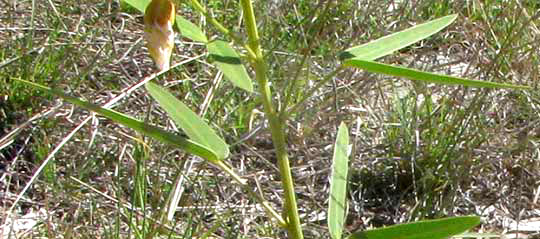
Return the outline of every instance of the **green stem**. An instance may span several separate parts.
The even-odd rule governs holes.
[[[257,57],[254,51],[253,45],[248,45],[243,43],[242,39],[226,28],[213,17],[198,0],[191,0],[192,6],[198,11],[205,16],[208,22],[215,26],[219,31],[228,36],[235,42],[240,45],[243,45],[247,52],[249,58],[253,60],[258,59],[262,59],[259,47],[259,57]],[[265,201],[265,199],[257,195],[247,187],[247,181],[239,176],[226,164],[222,160],[217,162],[213,162],[219,167],[227,173],[233,177],[233,179],[248,189],[249,194],[254,197],[258,199],[262,204],[268,214],[276,219],[281,227],[288,227],[288,223]],[[270,102],[270,97],[266,97],[269,100],[265,102]],[[265,92],[270,93],[269,89]],[[262,72],[266,72],[266,70],[262,70]],[[269,106],[265,105],[265,109]],[[271,94],[266,94],[268,96]]]
[[[290,166],[287,153],[287,149],[283,125],[286,121],[281,119],[273,106],[271,96],[271,92],[266,75],[267,71],[266,63],[263,57],[261,48],[252,4],[250,0],[241,0],[242,8],[244,12],[244,17],[249,39],[249,48],[254,51],[255,57],[252,61],[254,65],[256,75],[256,79],[259,86],[259,90],[262,96],[265,113],[268,118],[273,142],[276,152],[276,156],[278,160],[285,200],[284,210],[287,216],[286,220],[289,237],[293,239],[303,239],[303,236],[296,202],[295,193]]]
[[[198,0],[191,0],[192,6],[198,11],[202,14],[204,15],[208,22],[209,22],[216,27],[219,31],[228,36],[235,42],[240,45],[243,45],[248,54],[250,58],[255,58],[255,55],[252,49],[243,43],[242,39],[229,30],[214,18]]]
[[[217,29],[226,35],[230,35],[232,38],[236,38],[236,36],[232,35],[232,33],[220,23],[212,16],[211,16],[208,12],[198,1],[199,0],[191,0],[192,6],[197,10],[203,14],[210,23],[214,25]]]
[[[247,186],[247,180],[242,178],[233,171],[224,161],[220,160],[218,161],[213,163],[221,169],[228,174],[237,182],[243,186]]]

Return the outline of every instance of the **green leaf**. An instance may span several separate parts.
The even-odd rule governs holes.
[[[441,239],[450,237],[450,236],[459,234],[479,224],[480,222],[480,218],[475,216],[464,216],[460,217],[454,217],[441,219],[422,221],[385,227],[371,230],[363,231],[354,233],[346,238],[351,239]]]
[[[182,35],[182,36],[190,39],[194,41],[206,43],[208,41],[205,35],[202,31],[198,26],[179,15],[176,15],[176,24]],[[122,0],[142,13],[145,13],[146,6],[150,3],[151,0]]]
[[[145,86],[150,94],[168,114],[171,117],[178,127],[182,128],[185,133],[194,141],[210,149],[215,152],[219,160],[224,159],[229,155],[228,145],[207,125],[203,119],[202,119],[188,107],[166,90],[154,83],[148,82]]]
[[[142,13],[144,13],[147,5],[149,4],[151,0],[122,0],[127,3],[131,6],[135,8]]]
[[[202,31],[198,26],[179,15],[176,15],[176,24],[182,35],[182,36],[190,39],[194,41],[206,43],[208,42],[208,40],[205,35]]]
[[[179,147],[189,153],[199,156],[212,162],[218,161],[218,157],[215,152],[204,146],[190,140],[171,133],[157,127],[145,123],[118,112],[108,109],[99,106],[88,102],[83,101],[71,96],[69,96],[58,90],[53,89],[31,82],[23,80],[18,80],[33,87],[47,91],[50,93],[60,97],[67,101],[80,107],[97,113],[122,125],[149,136],[162,142]]]
[[[379,73],[401,77],[404,77],[413,80],[417,80],[431,83],[469,86],[473,87],[496,88],[531,89],[527,86],[523,86],[499,83],[475,80],[472,80],[461,78],[438,74],[425,72],[402,67],[399,67],[381,63],[354,58],[345,61],[345,65],[351,66],[372,72]]]
[[[216,40],[208,44],[207,47],[211,57],[212,57],[216,66],[222,71],[226,78],[230,81],[236,86],[245,90],[249,92],[253,92],[253,88],[251,80],[245,68],[241,61],[239,56],[233,48],[226,42],[220,40]]]
[[[346,211],[346,193],[348,169],[349,149],[349,139],[348,130],[345,124],[342,122],[339,127],[334,148],[332,172],[331,179],[331,183],[328,214],[328,223],[330,234],[333,239],[341,239]]]
[[[347,50],[339,54],[340,61],[352,58],[359,58],[367,60],[374,60],[383,56],[391,54],[391,53],[415,43],[432,35],[447,26],[457,18],[457,14],[447,16],[425,23],[421,24],[399,32],[386,36],[365,44],[347,49]]]

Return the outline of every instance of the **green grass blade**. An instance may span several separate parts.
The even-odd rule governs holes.
[[[480,218],[475,216],[464,216],[462,217],[454,217],[441,219],[422,221],[397,225],[354,233],[346,238],[351,239],[441,239],[462,233],[480,223]]]
[[[173,120],[177,126],[183,129],[190,139],[214,151],[220,160],[228,157],[229,153],[228,145],[215,133],[213,129],[205,123],[205,121],[165,89],[152,82],[148,82],[145,86],[150,94],[168,114]]]
[[[328,215],[328,225],[331,237],[334,239],[341,239],[346,209],[346,193],[348,169],[349,149],[349,139],[348,130],[345,124],[342,122],[339,127],[334,148],[332,172],[330,184],[331,184],[330,193]]]
[[[208,41],[205,35],[201,29],[196,25],[179,15],[176,15],[176,24],[182,35],[182,36],[190,39],[194,41],[206,43]],[[149,4],[151,0],[122,0],[142,13],[144,13],[147,5]]]
[[[211,57],[212,57],[216,66],[222,71],[226,78],[234,84],[234,85],[251,93],[253,92],[253,85],[251,79],[248,74],[244,66],[241,61],[239,56],[236,52],[227,42],[217,40],[208,44],[207,47]]]
[[[339,58],[342,60],[353,58],[359,58],[367,60],[373,60],[390,54],[398,50],[406,47],[430,36],[438,32],[447,26],[457,18],[457,14],[451,15],[436,19],[426,23],[420,24],[402,31],[386,36],[362,45],[350,48],[339,54]]]
[[[345,65],[351,66],[372,72],[408,78],[409,79],[422,81],[430,83],[442,84],[459,85],[475,87],[492,88],[502,88],[525,89],[530,89],[530,87],[526,86],[515,85],[491,82],[467,79],[432,73],[425,72],[407,68],[394,66],[377,62],[364,60],[355,58],[345,61]]]
[[[179,15],[176,15],[176,24],[181,33],[182,37],[185,37],[198,42],[207,43],[208,41],[207,37],[206,36],[198,26]]]
[[[145,123],[118,112],[108,109],[99,106],[88,102],[83,101],[75,97],[69,96],[58,90],[53,89],[31,82],[23,80],[18,80],[33,87],[44,90],[82,108],[95,112],[122,125],[149,136],[162,142],[179,147],[189,153],[199,156],[212,162],[219,160],[215,152],[204,146],[190,140],[171,133],[157,127]]]

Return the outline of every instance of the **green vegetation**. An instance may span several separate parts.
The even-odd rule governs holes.
[[[255,1],[254,14],[239,11],[240,5],[234,1],[206,1],[197,7],[194,1],[180,4],[178,13],[204,30],[199,32],[182,20],[176,21],[184,36],[176,48],[172,63],[184,62],[167,73],[150,77],[162,87],[146,85],[152,96],[142,88],[131,90],[114,104],[114,112],[97,108],[151,74],[153,65],[143,47],[141,15],[126,4],[115,2],[86,2],[79,5],[37,1],[2,7],[0,24],[8,34],[0,35],[0,44],[9,46],[0,50],[0,132],[5,134],[39,113],[58,107],[47,117],[38,117],[16,134],[15,141],[0,141],[0,160],[9,162],[18,157],[18,163],[9,165],[0,187],[13,195],[20,193],[37,167],[47,165],[25,196],[39,204],[19,201],[14,212],[24,215],[24,208],[45,208],[54,218],[36,226],[28,236],[39,236],[169,238],[215,237],[230,238],[281,237],[299,238],[293,218],[299,216],[305,238],[328,237],[327,219],[328,178],[332,162],[330,153],[341,121],[351,129],[349,142],[335,142],[342,148],[352,144],[347,195],[348,212],[344,222],[344,236],[358,230],[357,220],[365,220],[361,227],[376,226],[450,216],[482,213],[474,207],[487,207],[485,190],[496,193],[512,180],[485,187],[483,182],[501,182],[500,175],[509,175],[525,182],[533,180],[537,170],[538,118],[538,91],[478,89],[460,86],[444,86],[367,73],[347,67],[351,65],[376,72],[415,78],[420,73],[387,66],[398,66],[457,77],[449,79],[459,84],[469,84],[461,79],[488,80],[493,87],[536,86],[538,78],[538,16],[535,4],[507,3],[459,3],[422,1],[413,6],[399,2],[359,6],[353,1],[323,2]],[[454,13],[459,16],[449,28],[374,62],[374,57],[360,58],[351,47]],[[54,93],[109,117],[95,116],[69,104],[57,106],[57,99],[50,94],[24,85],[21,80],[56,88]],[[301,210],[295,215],[275,212],[293,204]],[[182,121],[190,109],[197,113],[203,121]],[[173,98],[184,103],[183,112],[174,112]],[[517,192],[500,190],[509,199],[524,196]],[[519,190],[529,197],[534,192],[523,183]],[[72,137],[67,133],[86,120],[86,124]],[[187,130],[182,124],[206,125],[198,130]],[[286,185],[291,166],[295,189]],[[337,221],[331,236],[338,237],[341,223]],[[248,73],[229,66],[244,63]],[[518,7],[524,13],[517,17],[511,13]],[[476,218],[463,218],[471,221],[468,227],[478,224]],[[449,232],[441,237],[463,232],[464,228]],[[194,137],[200,130],[208,130],[203,137]],[[357,237],[372,237],[369,233],[356,233]],[[217,38],[225,42],[213,41],[210,45],[200,44]],[[256,41],[254,29],[258,30],[261,42]],[[211,143],[223,138],[224,145]],[[166,114],[152,99],[160,102]],[[11,203],[2,206],[10,210]]]

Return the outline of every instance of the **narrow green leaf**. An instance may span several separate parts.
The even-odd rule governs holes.
[[[179,15],[176,15],[176,24],[182,35],[182,36],[198,42],[206,43],[209,41],[208,40],[205,35],[202,31],[198,26]]]
[[[118,112],[108,109],[99,106],[88,102],[83,101],[71,96],[69,96],[58,90],[53,89],[31,82],[23,80],[18,80],[33,87],[47,91],[50,93],[60,97],[67,101],[80,107],[97,113],[122,125],[149,136],[162,142],[179,147],[189,153],[199,156],[212,162],[215,162],[219,159],[215,152],[204,146],[190,140],[171,133],[157,127],[145,123]]]
[[[207,47],[211,57],[212,57],[216,66],[222,71],[226,78],[230,81],[236,86],[245,90],[251,93],[253,90],[252,82],[245,68],[241,61],[239,56],[233,48],[226,42],[220,40],[216,40],[208,44]]]
[[[339,127],[334,148],[332,172],[330,184],[331,184],[330,193],[328,215],[328,223],[330,234],[333,239],[341,239],[346,211],[346,193],[348,169],[349,149],[349,139],[348,130],[345,124],[342,122]]]
[[[425,72],[407,68],[394,66],[386,64],[354,58],[345,61],[345,65],[351,66],[372,72],[379,73],[401,77],[404,77],[413,80],[418,80],[431,83],[442,84],[461,85],[465,86],[489,88],[502,88],[525,89],[530,89],[530,87],[526,86],[515,85],[491,82],[467,79],[432,73]]]
[[[426,23],[420,24],[405,30],[386,36],[365,44],[347,49],[347,50],[339,54],[339,58],[342,60],[353,58],[359,58],[367,60],[374,60],[408,46],[428,37],[438,32],[447,26],[457,18],[457,14],[451,15],[436,19]]]
[[[178,127],[182,128],[189,138],[198,143],[210,149],[215,152],[219,159],[225,159],[229,154],[228,145],[215,133],[213,129],[208,126],[203,119],[202,119],[188,107],[166,90],[154,83],[148,82],[145,86],[150,94],[168,114],[171,117]]]
[[[147,5],[149,4],[151,0],[122,0],[127,3],[131,6],[135,8],[142,13],[144,13]]]
[[[462,233],[480,223],[480,217],[472,216],[463,216],[461,217],[454,217],[441,219],[422,221],[385,227],[371,230],[363,231],[354,233],[346,238],[351,239],[441,239]]]

